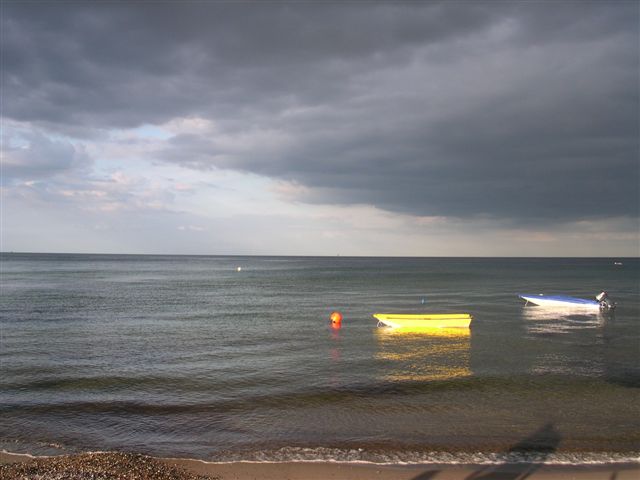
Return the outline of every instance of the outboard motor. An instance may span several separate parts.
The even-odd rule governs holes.
[[[603,291],[595,297],[598,301],[602,310],[612,310],[615,308],[616,304],[612,302],[607,293],[608,292]]]

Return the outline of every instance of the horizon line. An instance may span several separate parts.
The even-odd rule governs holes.
[[[636,256],[574,256],[552,255],[525,255],[521,256],[513,255],[498,256],[492,255],[434,255],[430,256],[426,255],[345,255],[337,254],[333,255],[323,254],[293,254],[289,255],[281,254],[204,254],[172,253],[115,253],[93,252],[44,252],[22,251],[0,251],[0,255],[72,255],[115,256],[135,256],[208,257],[271,257],[294,258],[408,258],[478,258],[482,258],[545,259],[559,258],[574,259],[640,259],[640,255]]]

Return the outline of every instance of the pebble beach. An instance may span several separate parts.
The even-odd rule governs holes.
[[[21,455],[17,456],[5,455],[2,461],[7,463],[0,464],[0,477],[4,480],[17,480],[21,479],[38,480],[64,480],[68,479],[81,480],[192,480],[216,479],[216,477],[200,475],[188,472],[184,469],[148,456],[125,453],[107,452],[103,453],[89,453],[50,457],[33,457]]]

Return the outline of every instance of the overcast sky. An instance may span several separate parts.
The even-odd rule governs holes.
[[[602,1],[248,2],[38,2],[2,0],[2,251],[211,254],[454,256],[497,255],[520,256],[639,256],[640,9],[637,1]]]

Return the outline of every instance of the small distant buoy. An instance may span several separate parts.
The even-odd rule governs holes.
[[[239,265],[236,270],[238,271],[236,272],[240,272],[242,269]]]
[[[330,317],[332,325],[336,326],[340,326],[342,321],[343,315],[339,312],[336,311],[331,313]]]
[[[421,303],[421,304],[425,304],[426,303],[426,299],[423,297],[422,296]]]

